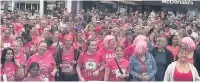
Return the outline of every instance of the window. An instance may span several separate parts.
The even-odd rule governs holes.
[[[32,4],[32,9],[38,10],[39,7],[38,6],[37,8],[38,4]]]
[[[31,5],[32,4],[28,3],[26,5],[26,10],[31,10]]]
[[[20,3],[20,10],[24,11],[25,9],[25,3]]]

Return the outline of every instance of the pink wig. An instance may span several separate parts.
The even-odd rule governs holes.
[[[108,35],[104,38],[103,43],[104,47],[108,47],[107,46],[110,40],[114,39],[116,38],[112,35]]]
[[[196,49],[196,45],[193,40],[189,37],[184,37],[183,39],[182,37],[181,44],[182,42],[182,47],[188,50],[195,50]]]
[[[137,43],[135,49],[134,54],[139,55],[144,55],[147,51],[148,50],[147,46],[147,42],[145,41],[140,41],[138,42]]]
[[[146,41],[147,39],[147,37],[143,35],[138,35],[135,39],[133,44],[137,44],[137,42],[142,41]]]

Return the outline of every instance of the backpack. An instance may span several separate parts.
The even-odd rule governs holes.
[[[55,58],[56,66],[58,70],[56,74],[55,79],[57,81],[62,81],[63,77],[62,79],[62,72],[60,66],[61,63],[62,65],[62,55],[63,49],[58,45],[55,47],[57,48],[55,57],[53,58]],[[77,49],[74,49],[74,60],[77,61],[79,57],[80,53],[81,52]],[[78,66],[77,65],[76,63],[74,67]]]

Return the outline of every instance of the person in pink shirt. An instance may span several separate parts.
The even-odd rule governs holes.
[[[111,60],[108,62],[107,63],[105,68],[105,72],[104,81],[124,81],[125,78],[129,77],[129,62],[124,58],[123,53],[124,48],[121,46],[117,46],[115,49],[116,53],[116,57]],[[118,66],[119,64],[119,68]]]
[[[130,45],[133,44],[134,38],[133,33],[134,35],[134,31],[131,30],[131,29],[127,29],[129,30],[126,30],[125,34],[125,38],[122,44],[124,47],[125,48],[126,48]]]
[[[132,45],[131,45],[126,48],[125,47],[124,54],[125,60],[126,58],[129,62],[131,56],[132,56],[135,50],[135,44],[136,46],[137,42],[142,41],[147,41],[147,37],[143,35],[138,35],[135,39]]]
[[[26,75],[29,75],[25,78],[24,78],[23,82],[32,81],[42,81],[42,78],[39,77],[39,73],[40,69],[39,70],[40,67],[38,63],[36,62],[32,62],[30,65],[29,69],[28,70],[28,74]]]
[[[100,74],[100,70],[101,71],[105,68],[104,61],[102,57],[101,52],[100,54],[97,50],[97,43],[95,39],[88,39],[87,43],[87,47],[85,52],[80,55],[78,60],[76,70],[79,77],[79,80],[82,81],[100,81],[104,78],[101,77],[104,77]]]
[[[42,35],[37,37],[34,42],[34,43],[37,47],[40,41],[44,41],[46,37],[50,36],[49,30],[50,29],[46,27],[44,28],[43,29]]]
[[[16,33],[15,28],[13,24],[10,24],[10,26],[9,24],[7,28],[10,28],[11,35],[15,35],[15,31]]]
[[[81,31],[77,31],[75,43],[74,41],[73,46],[75,49],[79,49],[80,51],[84,51],[86,48],[86,46],[84,38],[85,37]]]
[[[7,47],[9,48],[4,48],[3,52],[2,50],[1,65],[1,74],[4,75],[5,73],[7,81],[11,81],[11,82],[16,80],[16,77],[18,77],[22,76],[23,71],[18,70],[20,67],[17,66],[15,61],[14,58],[14,52],[11,48]]]
[[[11,47],[13,40],[12,36],[11,38],[11,33],[9,29],[6,29],[4,33],[2,35],[2,46],[3,48],[10,47]]]
[[[54,57],[56,53],[56,46],[52,45],[53,43],[53,38],[49,36],[45,38],[45,42],[47,43],[47,50],[46,50],[49,56],[50,53],[53,57]]]
[[[116,38],[112,35],[108,35],[104,38],[103,43],[103,48],[100,50],[98,51],[102,53],[102,56],[107,63],[110,59],[111,59],[115,57],[116,53],[115,55],[115,50],[114,50],[116,46]]]
[[[34,28],[33,26],[30,32],[33,42],[39,35],[39,33],[36,26]]]
[[[19,43],[21,48],[22,46],[23,48],[24,43],[23,45],[23,38],[20,36],[19,36],[15,38],[15,41]]]
[[[25,65],[25,66],[27,70],[32,62],[36,62],[39,63],[40,67],[39,76],[40,78],[44,79],[46,78],[50,80],[48,81],[54,81],[54,77],[57,71],[56,66],[56,64],[54,59],[51,54],[50,56],[48,52],[46,52],[47,48],[47,43],[43,41],[42,40],[39,44],[38,48],[38,52],[30,57],[27,61]]]
[[[166,48],[172,52],[174,59],[176,59],[176,57],[178,53],[178,52],[180,49],[179,45],[178,47],[179,42],[178,37],[176,35],[172,35],[168,40],[168,46]]]
[[[28,54],[24,54],[24,53],[20,48],[20,44],[18,42],[14,42],[13,44],[14,56],[15,61],[17,66],[21,68],[18,69],[24,71],[25,67],[26,60],[27,60],[29,56],[26,55]],[[24,72],[23,76],[19,77],[16,77],[17,82],[18,81],[22,81],[24,78],[25,73]]]
[[[57,61],[61,61],[60,68],[61,71],[59,72],[61,73],[60,77],[62,77],[62,81],[78,81],[78,79],[76,73],[75,66],[79,55],[78,50],[73,47],[72,45],[73,39],[71,35],[66,35],[64,38],[64,45],[61,53],[62,53],[60,57],[63,59]],[[57,59],[59,55],[58,53],[57,57]]]
[[[57,45],[59,41],[59,46],[61,46],[62,48],[63,44],[61,40],[61,35],[57,29],[55,32],[54,30],[53,37],[53,41],[54,41],[52,45],[53,46],[57,46]]]

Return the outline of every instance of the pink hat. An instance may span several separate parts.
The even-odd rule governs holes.
[[[98,34],[99,33],[102,31],[102,28],[99,26],[97,26],[95,30]]]

